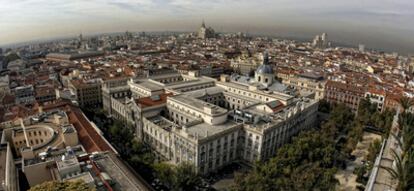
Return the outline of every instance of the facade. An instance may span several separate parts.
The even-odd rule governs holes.
[[[31,85],[27,85],[29,86],[21,86],[14,89],[15,99],[16,104],[33,104],[35,101],[35,94],[34,87]]]
[[[111,98],[112,117],[121,121],[128,125],[134,125],[135,121],[134,120],[133,110],[130,108],[132,108],[131,104],[133,103],[133,99],[131,99],[127,97],[123,98],[118,98],[120,99]]]
[[[38,103],[43,103],[52,102],[56,100],[56,91],[53,87],[45,86],[41,87],[37,86],[36,89],[35,94],[35,98]]]
[[[355,112],[358,110],[360,100],[364,98],[365,96],[365,89],[351,84],[347,84],[339,82],[333,81],[327,81],[326,85],[325,86],[325,99],[330,103],[340,103],[344,104],[350,108]]]
[[[232,67],[234,71],[238,72],[243,75],[250,75],[248,74],[252,71],[255,71],[260,64],[261,64],[261,60],[259,58],[246,55],[243,55],[241,56],[231,60],[230,66]]]
[[[255,71],[257,78],[249,81],[240,81],[239,76],[228,76],[224,75],[218,80],[206,77],[194,77],[183,75],[183,81],[168,85],[164,83],[164,93],[158,95],[138,98],[133,105],[137,131],[137,136],[153,148],[159,156],[175,164],[183,162],[190,162],[196,167],[198,172],[202,174],[213,172],[233,162],[239,161],[251,164],[258,160],[265,160],[275,155],[278,148],[288,141],[291,137],[300,131],[313,126],[316,122],[316,116],[318,104],[317,100],[306,98],[296,98],[282,91],[278,92],[273,87],[280,86],[274,79],[272,68],[265,63]]]
[[[86,81],[82,80],[71,80],[68,87],[73,91],[76,96],[76,99],[79,105],[79,106],[84,107],[92,106],[92,107],[100,105],[102,102],[101,81],[97,79],[93,79],[95,80],[90,80]]]
[[[102,83],[102,96],[103,108],[105,112],[109,115],[113,114],[112,113],[112,107],[111,109],[112,103],[112,98],[118,99],[127,97],[131,96],[130,87],[128,86],[128,82],[129,78],[127,77],[114,77],[116,78],[112,78],[104,79]]]
[[[3,75],[5,76],[0,76],[0,93],[10,93],[10,89],[9,84],[10,82],[9,75]]]
[[[17,170],[14,163],[13,154],[10,147],[9,143],[4,143],[0,144],[0,182],[1,180],[2,184],[0,187],[0,191],[17,191],[18,189],[18,179]]]
[[[386,98],[385,91],[374,89],[370,89],[366,92],[365,93],[365,97],[372,103],[376,104],[377,106],[378,111],[382,112],[385,108],[385,100]]]
[[[281,80],[282,78],[282,83],[293,88],[298,90],[301,92],[306,93],[310,93],[314,94],[314,98],[317,100],[320,100],[324,98],[325,85],[326,81],[324,80],[323,76],[312,73],[296,74],[292,74],[278,73],[277,75]]]

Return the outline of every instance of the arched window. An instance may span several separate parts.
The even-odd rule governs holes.
[[[259,76],[258,79],[259,83],[261,80],[261,76]]]

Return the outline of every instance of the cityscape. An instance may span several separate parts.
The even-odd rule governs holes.
[[[413,3],[404,0],[394,1],[365,1],[360,5],[353,1],[341,3],[316,0],[314,5],[327,5],[310,12],[312,5],[294,5],[301,0],[267,2],[228,1],[220,0],[211,2],[185,1],[158,2],[149,0],[129,1],[57,1],[31,0],[19,2],[0,0],[0,191],[71,191],[75,190],[96,191],[301,191],[309,190],[370,191],[408,191],[414,189],[414,42]],[[272,16],[285,15],[285,22]],[[373,34],[365,33],[369,28]]]

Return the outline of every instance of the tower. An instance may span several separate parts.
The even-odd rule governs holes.
[[[206,28],[204,18],[202,21],[202,25],[201,26],[202,28]]]
[[[261,83],[263,86],[268,87],[274,82],[275,78],[274,79],[273,67],[270,65],[269,60],[268,52],[266,51],[263,55],[263,62],[257,69],[255,73],[255,78],[256,82]]]

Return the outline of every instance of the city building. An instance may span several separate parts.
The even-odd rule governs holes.
[[[112,190],[116,191],[133,190],[148,190],[148,185],[136,177],[124,163],[114,154],[110,152],[97,152],[90,154],[86,153],[80,145],[75,147],[68,147],[60,149],[53,149],[43,154],[41,158],[27,159],[23,159],[23,170],[30,185],[33,186],[48,181],[82,181],[88,185],[91,188],[98,190]]]
[[[347,84],[345,83],[328,80],[326,84],[325,85],[325,99],[330,103],[334,103],[338,104],[340,103],[344,104],[350,108],[355,112],[358,110],[360,100],[364,98],[365,96],[365,90],[363,87],[359,87],[352,84]]]
[[[54,87],[46,86],[37,86],[35,90],[35,98],[38,103],[47,103],[54,102],[56,99],[56,91]]]
[[[35,91],[33,85],[28,85],[26,86],[20,86],[14,89],[15,100],[16,104],[33,104],[35,101]]]
[[[294,89],[298,90],[301,95],[314,94],[313,96],[316,100],[320,100],[324,98],[325,86],[326,81],[322,75],[313,72],[299,73],[300,74],[285,72],[278,72],[277,75],[278,78],[282,79],[282,83],[289,87],[293,87]]]
[[[52,61],[68,61],[84,59],[97,57],[105,55],[103,51],[82,51],[80,52],[73,52],[55,53],[50,53],[46,55],[46,59]]]
[[[79,106],[84,107],[90,106],[94,107],[98,106],[102,104],[101,80],[99,79],[92,79],[90,80],[71,80],[69,84],[68,83],[68,88],[71,89],[76,96],[76,99],[79,105]]]
[[[384,90],[373,88],[369,88],[367,92],[365,92],[365,98],[366,98],[372,103],[377,105],[377,107],[378,111],[382,112],[385,108],[385,103],[386,95]]]
[[[79,143],[76,129],[70,124],[67,114],[60,110],[55,110],[57,111],[43,112],[38,115],[14,121],[12,127],[9,127],[3,130],[3,135],[2,139],[10,143],[11,149],[15,152],[17,156],[27,159],[33,158],[41,153],[46,151],[50,148],[64,148],[67,146],[75,146]]]
[[[0,146],[0,180],[2,184],[1,183],[0,190],[3,191],[18,191],[19,189],[18,182],[18,176],[16,167],[14,163],[14,159],[12,151],[10,147],[9,143],[1,143]]]
[[[331,45],[330,44],[327,38],[327,34],[325,33],[320,34],[322,35],[316,35],[314,39],[313,40],[312,45],[314,48],[318,48],[322,49],[327,48]]]
[[[124,77],[118,76],[120,77],[112,77],[104,78],[102,84],[102,96],[103,108],[104,110],[109,116],[112,115],[112,100],[115,99],[120,99],[128,97],[132,96],[131,95],[130,87],[128,84],[129,77]]]
[[[231,60],[230,66],[232,67],[234,71],[239,73],[243,75],[249,75],[251,72],[256,70],[258,66],[262,63],[263,60],[258,56],[252,56],[249,51],[247,54],[243,54],[240,56],[236,58]]]

